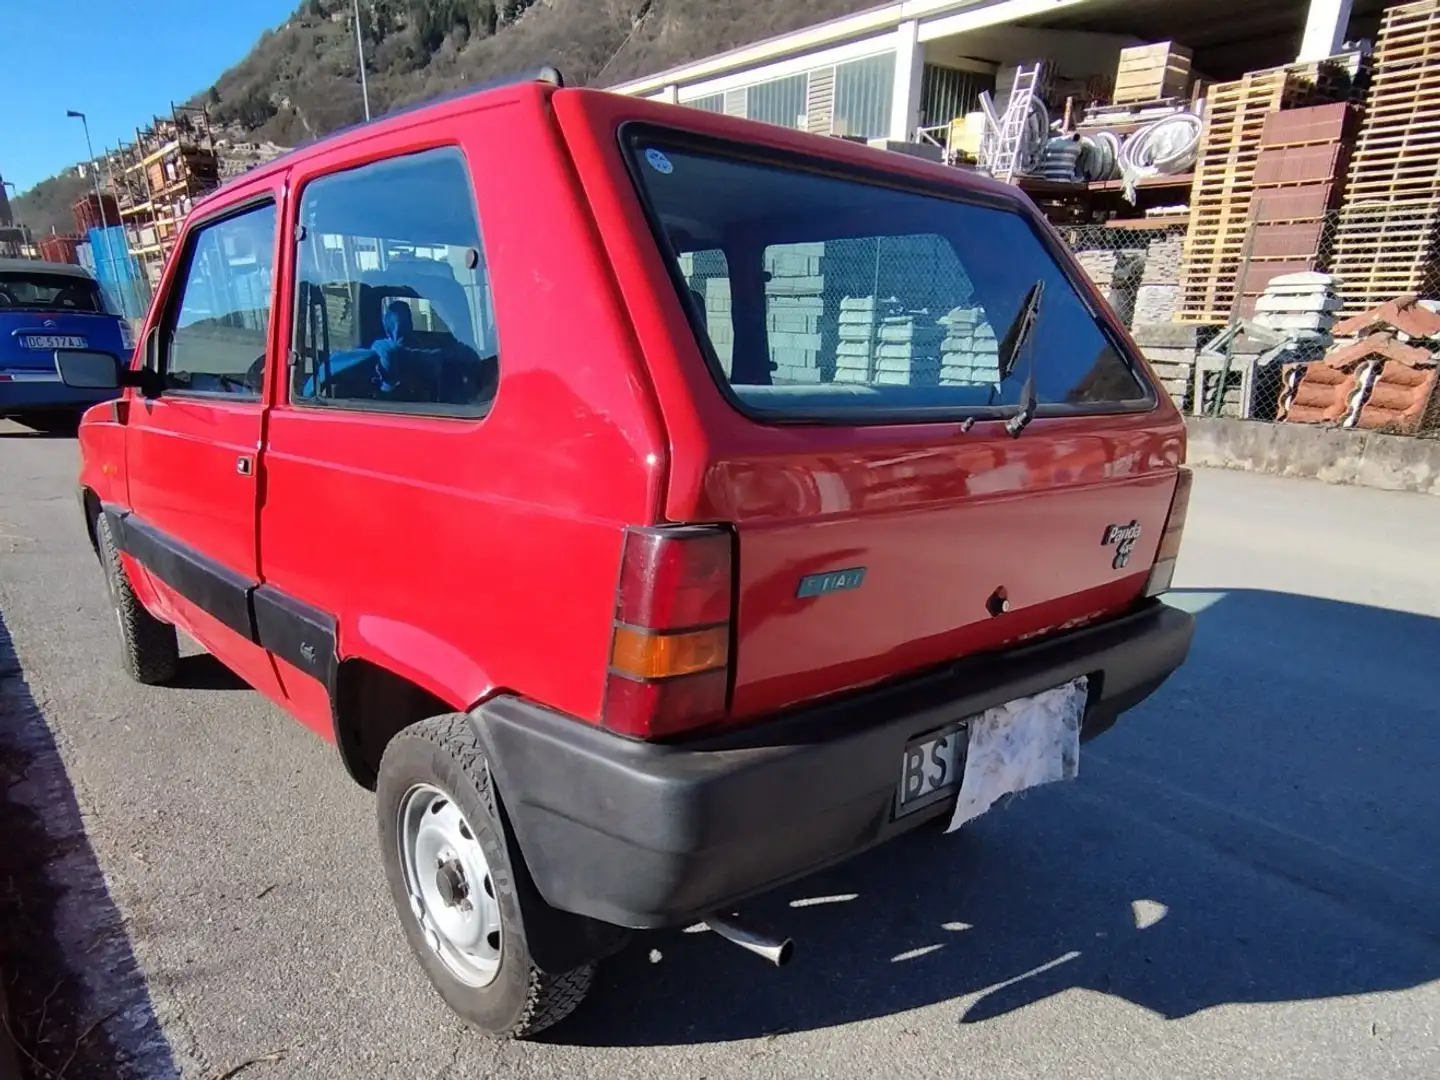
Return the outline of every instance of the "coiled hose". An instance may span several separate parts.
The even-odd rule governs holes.
[[[1200,117],[1190,112],[1180,112],[1144,126],[1131,135],[1122,146],[1119,161],[1121,176],[1124,182],[1124,197],[1133,204],[1136,200],[1138,183],[1143,178],[1159,175],[1177,175],[1190,169],[1196,161],[1203,123]]]

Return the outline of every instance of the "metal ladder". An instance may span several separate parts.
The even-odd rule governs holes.
[[[987,128],[994,131],[993,150],[989,157],[989,165],[992,175],[1003,181],[1010,181],[1016,172],[1024,149],[1032,106],[1043,71],[1043,62],[1038,62],[1032,67],[1018,66],[1004,114],[998,118],[987,108]]]

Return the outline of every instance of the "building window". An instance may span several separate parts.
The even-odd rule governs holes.
[[[979,96],[984,91],[995,92],[996,83],[994,75],[959,70],[926,63],[923,73],[920,114],[920,127],[948,126],[954,120],[979,109]]]
[[[808,85],[808,75],[802,74],[752,85],[748,89],[746,114],[748,118],[791,128],[803,127]]]
[[[834,116],[831,129],[834,134],[871,138],[889,136],[895,64],[895,53],[887,53],[837,65],[835,72]]]
[[[708,95],[680,102],[682,105],[714,113],[725,113],[725,102],[724,93]]]

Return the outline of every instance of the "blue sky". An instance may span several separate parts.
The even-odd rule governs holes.
[[[210,86],[222,71],[244,57],[264,29],[281,24],[300,0],[72,0],[64,4],[25,0],[0,0],[0,175],[23,191],[63,168],[87,157],[81,122],[65,118],[67,108],[86,112],[96,154],[127,140],[154,115]]]

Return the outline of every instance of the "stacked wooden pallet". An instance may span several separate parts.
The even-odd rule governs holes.
[[[1352,159],[1345,206],[1338,225],[1332,269],[1340,279],[1346,312],[1364,311],[1402,294],[1440,295],[1440,191],[1436,188],[1440,169],[1440,0],[1425,0],[1386,9],[1377,43],[1365,115]]]
[[[1189,225],[1183,257],[1181,277],[1182,293],[1178,321],[1203,323],[1227,321],[1236,297],[1237,274],[1244,259],[1254,181],[1265,117],[1297,99],[1299,84],[1284,68],[1252,73],[1235,82],[1214,84],[1207,93],[1205,123],[1191,191]]]
[[[1112,100],[1117,104],[1150,101],[1175,97],[1183,98],[1188,92],[1192,76],[1191,71],[1192,51],[1171,41],[1121,49]]]
[[[1267,117],[1276,112],[1348,100],[1361,70],[1359,55],[1254,72],[1237,81],[1211,86],[1207,95],[1205,125],[1191,193],[1189,225],[1182,276],[1181,322],[1204,323],[1226,322],[1238,309],[1238,279],[1246,260],[1252,219],[1251,209]]]
[[[1243,271],[1239,315],[1247,319],[1253,314],[1256,301],[1275,277],[1326,269],[1334,224],[1332,213],[1338,206],[1357,118],[1356,108],[1344,102],[1276,112],[1265,119],[1255,174],[1252,213],[1253,231]]]

